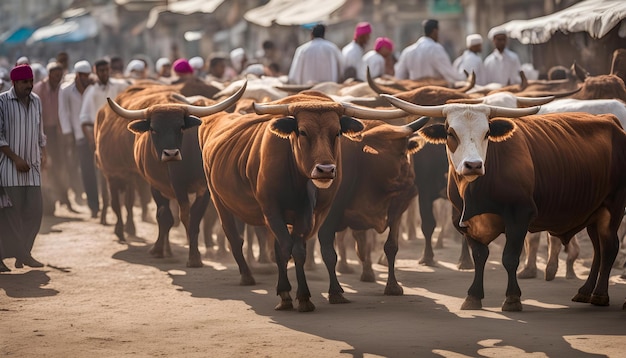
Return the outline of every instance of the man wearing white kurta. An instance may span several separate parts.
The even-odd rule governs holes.
[[[390,56],[393,52],[393,42],[389,38],[383,37],[378,37],[375,42],[374,49],[366,53],[363,57],[363,66],[360,76],[362,78],[366,78],[366,73],[368,67],[372,78],[377,78],[383,76],[385,73],[386,58]]]
[[[453,66],[459,74],[464,75],[465,71],[469,74],[475,72],[476,84],[481,85],[485,85],[486,81],[484,67],[482,59],[480,56],[483,40],[481,35],[477,34],[471,34],[466,37],[466,43],[467,49],[453,62]]]
[[[364,73],[363,66],[363,56],[365,52],[365,45],[369,42],[371,31],[371,25],[366,22],[361,22],[356,25],[353,40],[342,49],[344,73],[344,79],[353,78],[363,81],[366,78],[359,76]]]
[[[342,64],[342,54],[340,49],[333,43],[324,39],[325,31],[325,25],[319,24],[312,29],[312,39],[298,47],[295,52],[288,77],[289,83],[296,84],[308,84],[331,81],[332,82],[339,82],[341,79],[343,65]]]
[[[423,78],[440,78],[445,79],[451,85],[457,81],[461,81],[465,80],[465,76],[459,75],[452,66],[450,59],[442,45],[438,43],[438,21],[430,19],[423,22],[425,36],[420,37],[417,42],[409,46],[403,50],[395,66],[395,76],[399,79],[406,79],[417,80]]]
[[[489,36],[493,42],[495,49],[490,55],[485,58],[484,62],[484,66],[486,73],[486,77],[487,83],[498,83],[503,85],[518,84],[522,82],[519,73],[521,66],[518,55],[506,48],[507,40],[507,34],[505,30],[491,30]]]

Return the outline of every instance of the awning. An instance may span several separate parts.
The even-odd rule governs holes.
[[[626,0],[586,0],[558,12],[545,16],[527,20],[514,20],[491,29],[490,33],[497,30],[503,29],[507,31],[509,37],[514,38],[524,44],[539,44],[547,42],[558,30],[565,34],[577,32],[587,32],[593,38],[601,38],[621,22],[620,34],[626,32],[626,21],[622,21],[626,18]]]
[[[35,30],[34,28],[26,27],[23,26],[15,29],[10,30],[0,35],[0,43],[7,45],[17,45],[25,43]]]
[[[49,25],[37,29],[28,39],[27,44],[31,44],[40,42],[53,43],[59,43],[80,42],[94,37],[98,34],[99,28],[98,24],[95,18],[85,12],[84,9],[73,9],[64,12],[63,17],[54,21]]]
[[[285,26],[300,25],[321,22],[327,23],[332,22],[334,12],[338,10],[345,4],[347,0],[316,0],[312,1],[304,0],[270,0],[266,5],[247,11],[244,15],[245,19],[250,22],[265,27],[269,27],[274,23]]]
[[[187,15],[195,13],[203,13],[212,14],[225,0],[182,0],[180,1],[173,2],[168,5],[154,7],[149,14],[147,24],[147,28],[151,28],[155,26],[161,13],[165,12],[169,12],[183,15]]]

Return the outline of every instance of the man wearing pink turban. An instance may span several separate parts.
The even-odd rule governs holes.
[[[43,131],[42,112],[42,104],[40,98],[33,91],[33,71],[28,64],[16,65],[9,74],[13,85],[11,89],[0,94],[0,186],[9,200],[4,200],[0,208],[0,227],[2,231],[0,238],[0,272],[11,271],[1,260],[8,258],[16,258],[15,267],[20,269],[24,265],[32,267],[43,267],[42,263],[30,256],[33,245],[40,228],[43,212],[41,186],[41,173],[45,160],[45,150],[46,138]]]
[[[353,78],[363,81],[365,78],[361,77],[360,74],[364,73],[362,57],[365,52],[365,47],[369,41],[372,30],[370,24],[366,22],[361,22],[356,25],[353,40],[342,49],[344,68],[344,79]]]
[[[359,77],[366,78],[366,71],[369,67],[370,74],[372,78],[380,77],[385,74],[386,62],[391,55],[392,55],[394,46],[393,41],[386,37],[378,37],[375,42],[374,49],[367,52],[363,57],[363,61],[362,72]]]

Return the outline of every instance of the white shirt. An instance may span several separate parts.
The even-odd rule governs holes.
[[[107,96],[114,100],[117,95],[126,89],[129,85],[126,81],[114,78],[110,78],[107,84],[105,85],[98,83],[89,86],[83,94],[83,102],[82,104],[79,119],[81,124],[87,123],[90,124],[94,123],[99,110],[107,101]]]
[[[29,107],[27,108],[18,99],[13,86],[11,89],[0,94],[0,147],[9,146],[11,150],[29,164],[30,170],[26,172],[17,171],[15,163],[0,151],[0,186],[4,187],[23,186],[41,186],[41,149],[46,143],[46,138],[43,131],[42,106],[40,99],[35,93],[31,91]]]
[[[364,80],[366,77],[360,77],[360,73],[365,73],[363,69],[363,62],[362,60],[364,52],[363,48],[353,40],[349,43],[342,49],[343,61],[343,66],[345,70],[352,67],[356,70],[357,78],[359,80]]]
[[[333,43],[322,38],[315,38],[310,41],[303,44],[296,49],[291,67],[288,75],[289,83],[296,84],[303,84],[324,82],[328,81],[339,82],[342,72],[342,54],[338,47]]]
[[[376,78],[381,77],[385,72],[385,58],[374,50],[369,50],[363,57],[363,64],[360,75],[362,79],[366,79],[366,71],[369,66],[371,78]]]
[[[84,135],[81,126],[80,115],[83,99],[83,94],[80,93],[76,87],[75,81],[62,86],[59,96],[59,118],[62,134],[68,134],[73,133],[74,137],[77,141],[84,138]]]
[[[415,43],[409,46],[403,50],[395,66],[395,76],[399,79],[407,79],[416,80],[422,78],[428,77],[445,79],[448,83],[452,84],[456,82],[465,80],[465,76],[459,75],[452,66],[448,55],[442,45],[436,42],[431,37],[423,36]]]
[[[465,50],[462,55],[457,58],[453,63],[453,67],[456,69],[459,74],[465,76],[464,71],[470,74],[474,71],[476,78],[476,84],[481,85],[487,84],[486,80],[484,67],[483,62],[480,56],[476,53],[469,50]]]
[[[513,52],[505,48],[502,54],[496,48],[489,56],[485,57],[484,66],[486,73],[486,79],[487,83],[498,83],[504,85],[521,83],[521,78],[519,74],[521,66],[518,56]]]

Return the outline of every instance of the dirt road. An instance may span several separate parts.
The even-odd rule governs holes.
[[[446,248],[436,251],[437,267],[422,267],[417,263],[424,241],[402,242],[397,267],[398,279],[404,288],[404,297],[383,296],[387,268],[376,264],[377,283],[359,282],[360,267],[353,254],[351,262],[357,273],[341,275],[339,279],[352,303],[343,305],[329,305],[325,298],[328,287],[327,273],[319,259],[316,269],[306,273],[316,309],[313,313],[274,311],[278,298],[275,294],[276,276],[273,266],[255,265],[256,287],[239,287],[239,273],[231,256],[221,262],[205,259],[203,269],[185,268],[187,253],[182,227],[175,228],[172,234],[174,258],[152,259],[147,252],[156,237],[156,225],[138,222],[138,233],[127,245],[116,242],[112,226],[103,227],[85,214],[70,214],[58,209],[59,218],[47,218],[33,250],[33,256],[47,264],[43,269],[16,269],[0,276],[0,355],[10,357],[347,357],[596,357],[600,356],[623,357],[626,346],[626,311],[621,310],[626,294],[626,281],[620,279],[620,271],[614,269],[609,290],[611,306],[597,307],[570,301],[587,275],[591,248],[588,240],[581,241],[582,257],[575,264],[579,280],[566,280],[563,252],[557,278],[549,283],[539,278],[520,281],[524,312],[504,313],[500,310],[506,287],[506,274],[500,262],[501,250],[493,244],[486,274],[484,309],[479,311],[459,311],[474,272],[460,272],[455,268],[461,244],[448,240]],[[545,268],[545,254],[539,260],[540,269]],[[291,268],[291,283],[296,286],[295,275]],[[4,262],[13,269],[14,261],[9,259]],[[546,253],[544,241],[540,252]]]

